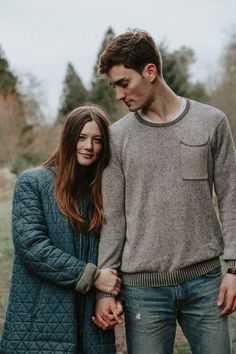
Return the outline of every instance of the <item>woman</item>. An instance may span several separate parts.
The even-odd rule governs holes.
[[[103,170],[108,164],[110,155],[108,126],[109,122],[105,113],[98,107],[93,105],[80,107],[70,113],[63,129],[58,149],[41,167],[25,171],[19,176],[14,193],[13,206],[13,239],[15,252],[9,302],[0,348],[0,354],[29,354],[78,353],[89,354],[116,353],[114,335],[113,331],[102,331],[92,323],[91,318],[94,311],[95,288],[117,296],[120,289],[120,281],[115,270],[109,269],[99,270],[96,265],[100,229],[104,219],[101,191],[101,178]]]

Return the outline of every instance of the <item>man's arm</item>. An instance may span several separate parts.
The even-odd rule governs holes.
[[[125,180],[122,165],[119,155],[115,147],[111,142],[111,160],[108,166],[103,173],[102,182],[102,188],[103,202],[106,220],[102,228],[100,237],[99,246],[98,266],[100,269],[109,267],[117,269],[120,268],[123,247],[125,239],[126,229],[125,206]]]
[[[214,184],[218,202],[219,214],[222,226],[222,230],[224,242],[224,251],[223,258],[228,264],[228,268],[236,268],[236,186],[236,158],[235,149],[229,125],[227,119],[225,118],[219,123],[214,136]],[[221,316],[236,311],[236,275],[232,274],[226,274],[223,278],[217,302],[218,306],[222,306]]]
[[[126,226],[125,209],[125,182],[122,166],[118,152],[114,145],[111,142],[111,160],[108,166],[103,173],[102,184],[103,203],[105,212],[106,221],[102,228],[99,245],[99,250],[98,265],[100,269],[109,267],[116,269],[120,268],[123,247],[125,239]],[[107,329],[112,327],[121,321],[122,305],[113,298],[105,296],[107,294],[99,294],[100,299],[97,300],[96,313],[96,317],[93,317],[93,322],[103,329]]]

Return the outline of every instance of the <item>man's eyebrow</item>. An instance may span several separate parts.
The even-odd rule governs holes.
[[[121,79],[116,80],[118,81],[110,82],[109,80],[109,85],[111,85],[112,86],[121,84],[124,80],[125,81],[127,80],[125,78],[121,78]]]

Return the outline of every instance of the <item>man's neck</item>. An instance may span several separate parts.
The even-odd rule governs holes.
[[[165,82],[159,82],[157,88],[157,93],[151,105],[142,109],[143,114],[147,117],[152,121],[156,123],[164,123],[169,122],[175,119],[180,112],[182,107],[182,99],[173,92]]]

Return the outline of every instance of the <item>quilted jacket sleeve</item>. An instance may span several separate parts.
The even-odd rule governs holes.
[[[45,217],[42,206],[41,198],[39,190],[39,184],[34,174],[25,171],[18,179],[14,193],[13,204],[13,241],[16,253],[20,258],[26,268],[31,272],[43,279],[54,284],[76,289],[78,291],[85,293],[90,289],[99,272],[98,268],[94,264],[88,263],[87,264],[79,260],[74,256],[53,245],[47,233],[47,229]]]

